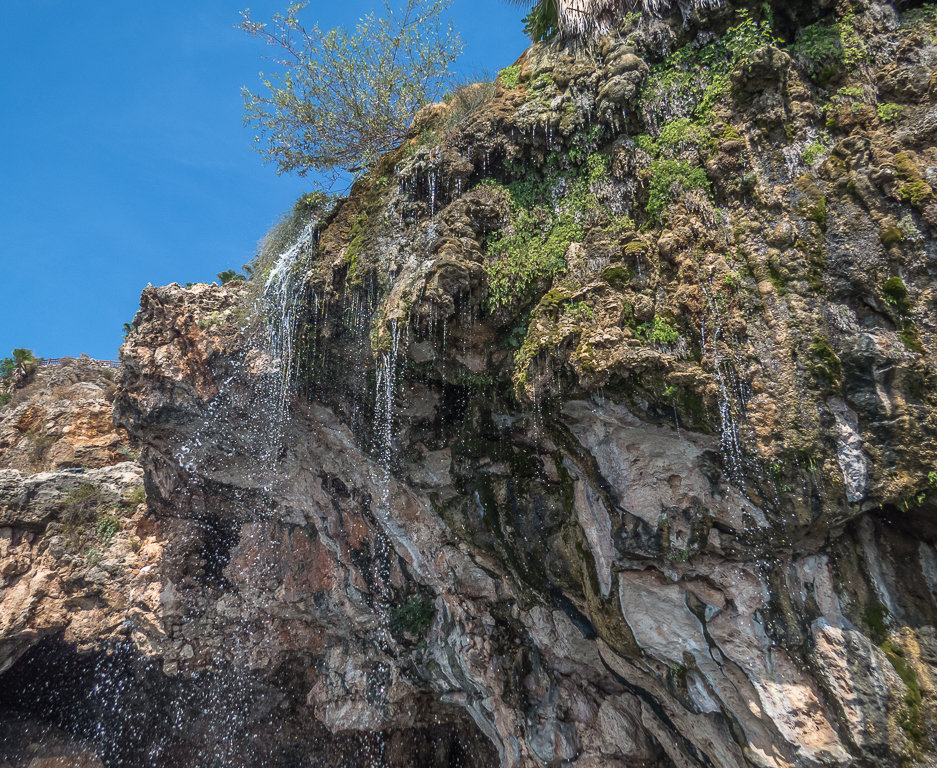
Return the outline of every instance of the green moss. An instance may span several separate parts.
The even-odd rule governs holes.
[[[539,311],[552,317],[555,319],[558,315],[561,308],[568,303],[571,295],[569,292],[559,289],[554,289],[547,292],[541,299],[537,307]]]
[[[825,196],[821,196],[811,201],[806,210],[806,218],[817,223],[822,229],[826,229],[828,216],[827,207],[827,200]]]
[[[887,304],[892,307],[901,315],[906,315],[910,314],[912,307],[907,290],[902,280],[899,276],[895,276],[885,281],[882,288],[882,294]]]
[[[934,199],[934,193],[932,188],[926,181],[922,173],[912,158],[906,153],[899,153],[894,156],[892,163],[901,182],[898,189],[900,197],[911,204],[918,207]]]
[[[924,354],[925,350],[915,329],[912,326],[908,325],[899,331],[899,336],[906,348],[911,351],[918,354]]]
[[[922,691],[916,673],[904,657],[904,651],[886,638],[879,646],[905,685],[906,691],[904,702],[905,707],[899,719],[899,723],[911,743],[915,752],[920,750],[926,739],[927,734],[924,718]]]
[[[842,375],[842,364],[827,338],[817,335],[809,349],[811,359],[810,370],[816,377],[831,387],[837,387],[841,381]]]
[[[872,639],[876,642],[881,642],[887,635],[888,630],[886,622],[887,613],[883,605],[877,601],[868,604],[864,610],[863,615],[863,619],[870,631]]]
[[[498,79],[506,89],[514,89],[519,87],[521,66],[519,64],[507,67],[501,70],[498,74]]]
[[[349,235],[349,244],[344,259],[345,262],[348,266],[347,279],[353,280],[357,273],[357,269],[359,257],[364,250],[368,229],[367,225],[368,217],[366,213],[362,212],[354,219]]]
[[[902,199],[915,206],[919,206],[923,203],[934,198],[933,189],[925,181],[915,181],[902,184],[899,190]]]
[[[529,85],[532,96],[541,96],[543,91],[552,90],[556,90],[556,83],[553,77],[548,73],[542,73],[535,78]]]
[[[603,279],[612,287],[618,290],[623,290],[629,286],[632,279],[632,274],[629,269],[620,265],[613,265],[606,268],[602,274]]]
[[[896,226],[887,226],[882,229],[880,233],[880,239],[883,245],[890,247],[905,241],[905,235],[902,229]]]
[[[650,246],[642,240],[636,240],[628,243],[623,250],[625,256],[629,257],[646,256],[650,251]]]
[[[0,392],[0,407],[4,406],[8,404],[12,398],[12,393],[8,392]]]

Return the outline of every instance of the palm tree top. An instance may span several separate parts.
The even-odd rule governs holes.
[[[636,11],[643,14],[658,15],[677,7],[684,13],[694,10],[718,7],[723,0],[507,0],[515,5],[531,9],[525,20],[525,31],[535,40],[547,39],[558,32],[574,35],[592,34],[613,29],[625,14]]]

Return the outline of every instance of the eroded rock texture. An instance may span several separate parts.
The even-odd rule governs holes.
[[[148,566],[130,565],[119,611],[122,691],[152,690],[154,722],[197,724],[152,735],[167,765],[194,749],[224,765],[305,765],[700,766],[901,766],[933,763],[937,656],[937,450],[934,151],[937,16],[932,8],[856,3],[701,7],[674,20],[632,16],[593,48],[536,45],[491,88],[476,86],[419,114],[409,142],[327,211],[306,198],[271,238],[249,285],[147,288],[125,347],[114,421],[140,444],[147,505],[134,519]],[[7,632],[15,691],[27,692],[36,658],[87,658],[84,636],[32,636],[29,620]],[[55,505],[5,502],[4,514],[51,552]],[[86,736],[67,718],[20,706],[16,716]],[[104,743],[104,760],[142,760],[136,746]],[[9,499],[52,481],[11,475]],[[99,648],[117,636],[101,629]]]

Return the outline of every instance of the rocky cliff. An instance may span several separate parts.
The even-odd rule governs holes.
[[[10,717],[84,738],[109,765],[209,765],[789,766],[933,764],[937,659],[937,397],[935,393],[937,176],[937,9],[859,2],[705,7],[668,20],[634,14],[594,46],[559,42],[534,46],[491,87],[473,86],[418,114],[410,141],[334,205],[306,197],[266,242],[249,285],[147,288],[125,348],[113,419],[139,446],[147,509],[121,513],[118,531],[137,526],[121,562],[80,604],[103,606],[78,632],[54,592],[30,590],[35,604],[66,618],[41,624],[15,606],[27,572],[58,578],[76,568],[54,548],[63,506],[32,501],[57,475],[11,476],[1,512],[22,552],[1,593],[7,653],[1,703]],[[120,484],[89,480],[120,508]]]

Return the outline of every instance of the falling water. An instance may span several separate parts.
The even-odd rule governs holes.
[[[739,482],[743,478],[744,464],[736,412],[742,410],[741,404],[736,404],[735,388],[729,383],[732,373],[731,361],[726,360],[723,351],[725,345],[724,332],[724,313],[718,305],[710,286],[701,283],[709,310],[708,318],[704,315],[701,321],[701,342],[704,353],[708,350],[712,356],[712,369],[717,388],[721,447],[723,456],[731,478]]]
[[[304,286],[301,266],[316,238],[318,221],[311,221],[302,231],[298,238],[280,254],[265,283],[261,306],[262,315],[266,326],[266,337],[267,349],[275,366],[275,385],[276,421],[281,425],[285,414],[289,389],[295,382],[298,369],[298,359],[296,347],[298,332],[297,324],[304,311]]]

